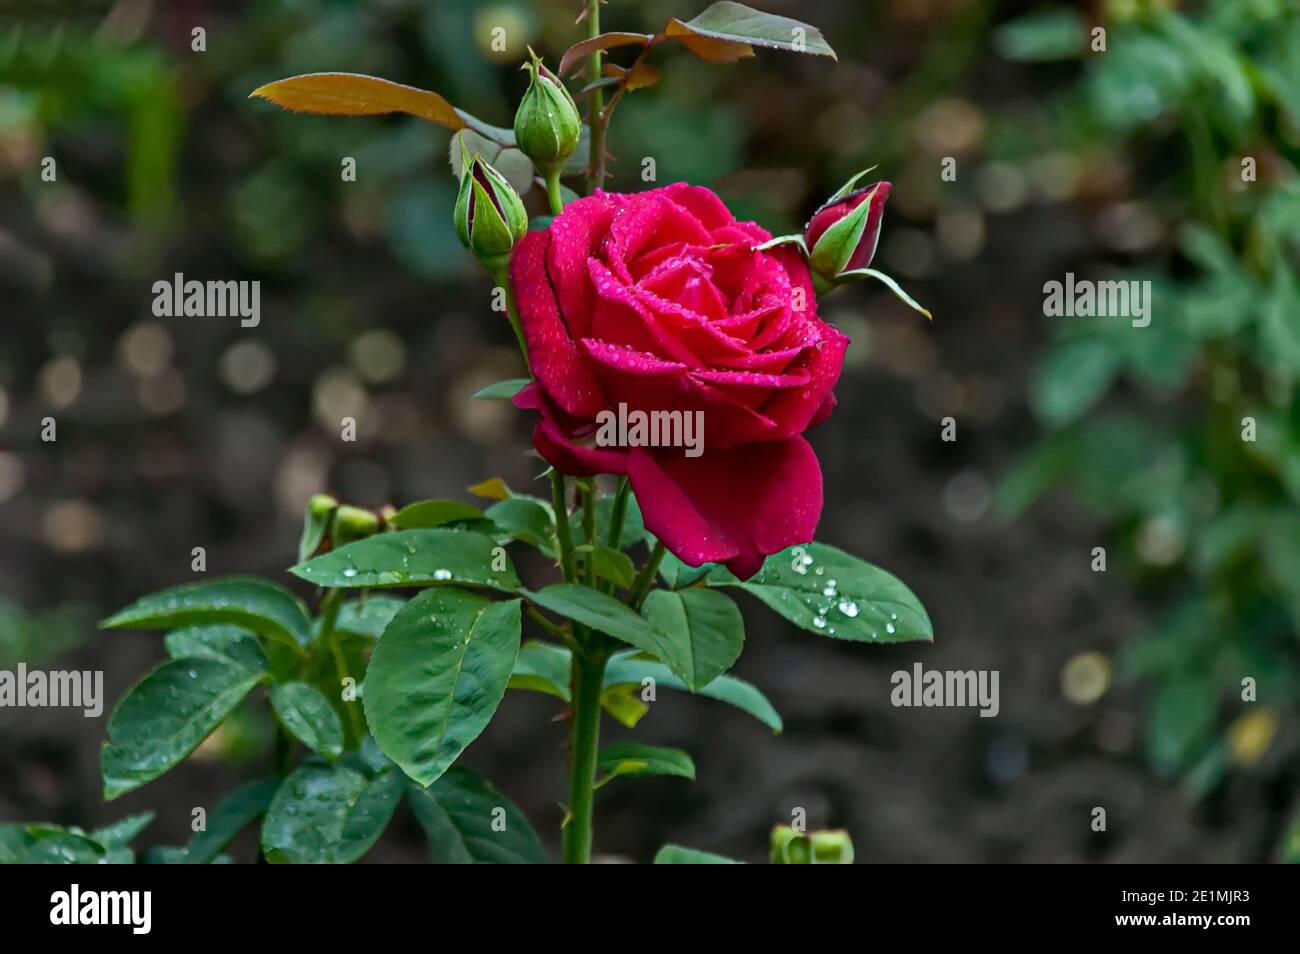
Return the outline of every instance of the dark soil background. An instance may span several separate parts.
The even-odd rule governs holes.
[[[993,516],[996,482],[1038,433],[1023,398],[1027,373],[1046,332],[1041,284],[1104,246],[1107,211],[1152,189],[1114,154],[1063,189],[1034,170],[989,158],[1002,116],[1027,114],[1067,76],[1008,64],[993,52],[987,29],[1009,13],[999,5],[921,0],[900,4],[761,3],[819,25],[840,54],[839,64],[766,52],[735,66],[711,66],[665,51],[662,86],[630,96],[614,120],[612,189],[639,190],[640,156],[656,155],[660,184],[680,178],[711,184],[732,206],[778,233],[795,227],[849,174],[874,161],[894,183],[879,260],[936,314],[932,327],[875,286],[843,290],[822,301],[823,314],[854,337],[834,416],[811,436],[826,475],[821,538],[887,568],[913,587],[934,618],[934,645],[868,646],[815,638],[746,601],[747,644],[736,673],[763,688],[787,723],[781,736],[721,703],[663,692],[636,735],[691,752],[700,778],[616,781],[598,795],[597,852],[643,862],[668,841],[761,861],[770,827],[803,807],[811,825],[848,828],[863,862],[1256,861],[1270,858],[1277,836],[1278,793],[1245,772],[1199,804],[1149,770],[1142,751],[1142,687],[1111,680],[1095,702],[1072,701],[1062,690],[1062,668],[1083,652],[1111,656],[1150,619],[1121,576],[1089,571],[1099,531],[1068,497],[1057,494],[1010,526]],[[454,244],[445,132],[409,118],[331,119],[283,115],[243,97],[258,83],[295,72],[356,69],[439,90],[489,121],[507,126],[525,40],[554,60],[574,35],[571,3],[194,3],[113,3],[121,38],[89,71],[67,67],[61,105],[0,127],[0,591],[41,635],[72,619],[79,645],[50,657],[34,639],[32,665],[102,669],[109,704],[164,654],[158,633],[97,633],[93,621],[149,591],[191,580],[191,547],[206,547],[208,575],[263,574],[313,595],[290,577],[303,501],[319,489],[361,506],[466,495],[467,486],[492,475],[524,490],[542,467],[528,453],[530,421],[507,405],[467,400],[476,387],[521,372],[508,327],[489,307],[490,282]],[[179,769],[112,805],[101,801],[98,761],[104,721],[61,710],[0,710],[0,821],[42,819],[90,827],[148,807],[159,813],[142,844],[184,842],[193,806],[211,804],[271,762],[260,701]],[[564,783],[562,707],[549,697],[511,691],[492,725],[464,757],[520,804],[554,847]],[[179,271],[188,277],[263,280],[262,325],[247,330],[231,319],[153,319],[151,283]],[[928,668],[999,670],[1001,714],[891,707],[890,674],[920,661]],[[103,63],[140,48],[175,90],[175,134],[140,138],[140,98],[87,84],[137,68]],[[614,0],[604,11],[606,29],[642,29],[695,7]],[[421,861],[424,837],[405,810],[366,861]],[[510,55],[491,61],[481,36],[494,17],[519,26]],[[342,444],[331,420],[355,414],[361,440]],[[337,181],[342,155],[359,156],[357,184]],[[208,52],[189,51],[190,24],[206,24]],[[39,158],[58,157],[57,183],[39,181]],[[958,157],[958,182],[940,183],[940,159]],[[1108,832],[1090,831],[1092,807],[1107,808]],[[57,419],[57,443],[37,438],[45,415]],[[30,93],[0,84],[0,110]],[[941,441],[942,418],[956,419],[957,441]],[[551,570],[524,564],[534,583]]]

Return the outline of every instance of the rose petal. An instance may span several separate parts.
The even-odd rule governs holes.
[[[568,413],[580,416],[592,416],[606,405],[595,379],[583,361],[560,314],[546,271],[546,256],[552,233],[548,231],[527,233],[515,246],[510,265],[511,281],[528,350],[528,359],[533,375],[550,396]]]
[[[628,450],[619,448],[601,448],[578,443],[567,437],[552,420],[543,415],[534,429],[533,438],[534,447],[541,457],[563,474],[574,476],[590,476],[598,474],[626,474]]]
[[[721,562],[743,580],[757,572],[767,555],[812,540],[822,508],[822,477],[817,459],[806,439],[795,437],[788,440],[756,444],[723,452],[708,449],[700,458],[690,459],[675,449],[632,449],[628,462],[628,474],[646,526],[674,555],[690,565]]]

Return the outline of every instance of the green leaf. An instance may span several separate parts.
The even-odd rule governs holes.
[[[197,658],[213,659],[238,665],[253,672],[260,672],[268,668],[268,661],[257,638],[247,631],[235,626],[219,624],[187,627],[167,633],[163,640],[167,654],[174,659]]]
[[[513,591],[520,583],[505,554],[494,554],[495,545],[490,538],[477,533],[446,528],[432,528],[382,533],[347,545],[292,568],[289,572],[316,585],[329,588],[418,586],[439,583],[474,585]],[[505,568],[499,571],[492,568],[495,562]]]
[[[415,816],[428,834],[432,861],[437,864],[545,864],[548,860],[539,838],[526,817],[514,804],[486,781],[467,769],[456,765],[426,789],[408,784],[408,798]]]
[[[266,813],[282,781],[277,778],[266,778],[247,783],[232,792],[219,802],[206,816],[204,830],[195,833],[185,848],[181,860],[187,864],[208,864],[213,862],[248,825]]]
[[[290,682],[275,685],[271,692],[272,707],[286,729],[296,738],[309,748],[321,755],[334,759],[341,755],[344,747],[343,729],[339,716],[327,698],[315,687],[303,682]]]
[[[887,572],[827,544],[815,543],[790,548],[768,557],[759,573],[742,583],[725,570],[716,570],[706,579],[710,586],[735,586],[755,596],[787,620],[811,632],[849,640],[884,643],[933,639],[933,627],[921,603],[903,583]]]
[[[739,656],[744,644],[743,618],[735,603],[721,592],[700,588],[678,591],[656,590],[649,593],[642,607],[642,614],[659,632],[669,636],[668,652],[657,654],[694,691],[707,684],[731,667]]]
[[[390,769],[368,776],[361,771],[342,764],[326,766],[308,764],[298,768],[280,786],[270,804],[261,832],[261,842],[266,859],[273,863],[351,863],[365,854],[384,831],[401,795],[401,781],[398,773]]]
[[[1269,293],[1269,298],[1263,310],[1261,325],[1261,339],[1268,362],[1292,374],[1300,374],[1300,321],[1296,320],[1300,312],[1300,296],[1292,270],[1282,266],[1276,271]]]
[[[1093,407],[1110,387],[1120,370],[1120,356],[1108,340],[1089,338],[1061,342],[1050,348],[1036,370],[1030,382],[1028,396],[1031,407],[1044,423],[1058,428],[1073,422]]]
[[[452,588],[434,588],[415,596],[393,619],[375,648],[365,680],[363,698],[368,725],[378,746],[413,779],[426,786],[438,778],[485,728],[503,697],[520,645],[520,600],[493,603],[483,596]]]
[[[311,641],[311,623],[303,603],[286,589],[269,581],[245,577],[232,577],[213,581],[183,585],[144,597],[102,622],[102,628],[175,629],[193,625],[231,624],[301,649]]]
[[[124,847],[155,819],[155,813],[151,811],[147,812],[131,815],[109,825],[91,831],[87,836],[107,848]]]
[[[669,844],[661,848],[654,858],[653,864],[738,864],[742,862],[716,854],[692,849],[677,845]]]
[[[546,609],[628,643],[665,661],[685,680],[691,680],[695,674],[687,665],[685,673],[677,669],[686,659],[679,641],[684,637],[675,638],[661,632],[626,605],[613,597],[588,587],[574,584],[554,584],[534,593],[522,591],[527,598]]]
[[[1210,739],[1217,718],[1218,700],[1213,680],[1204,673],[1182,673],[1162,685],[1150,712],[1148,747],[1150,758],[1158,770],[1168,775],[1186,768]]]
[[[335,624],[335,631],[370,639],[378,639],[393,617],[406,603],[406,599],[379,594],[381,595],[367,595],[355,600],[346,601],[340,607],[339,614]]]
[[[105,799],[110,801],[158,777],[188,756],[247,695],[255,685],[267,678],[265,672],[253,672],[242,666],[212,659],[188,658],[163,662],[129,690],[110,715],[107,728],[109,741],[103,745],[101,756]]]
[[[494,383],[483,388],[472,394],[470,398],[484,400],[509,400],[530,383],[530,379],[510,379]]]
[[[659,567],[659,574],[669,588],[676,589],[689,586],[717,569],[717,564],[707,563],[698,567],[689,566],[670,552],[665,551]],[[655,541],[652,536],[649,541],[649,545],[653,548]]]
[[[753,716],[778,734],[784,729],[781,717],[762,693],[749,682],[724,674],[699,690],[696,694],[730,704]],[[617,686],[634,685],[639,689],[645,679],[653,679],[657,686],[688,691],[686,684],[679,679],[662,663],[641,657],[634,653],[623,653],[614,655],[607,666],[604,681],[606,689]]]
[[[1042,62],[1073,58],[1087,51],[1087,30],[1079,12],[1067,9],[1049,9],[1028,14],[1009,21],[998,28],[994,34],[995,45],[1000,55],[1009,60],[1025,62]]]
[[[690,756],[681,750],[632,742],[621,742],[608,745],[599,750],[597,769],[611,776],[626,776],[667,775],[695,779],[695,766]]]
[[[489,507],[485,514],[488,520],[511,536],[534,547],[539,547],[549,554],[553,552],[555,531],[553,515],[550,509],[535,500],[522,497],[513,497],[499,502]]]
[[[456,500],[432,499],[410,504],[400,510],[388,521],[391,525],[400,529],[411,529],[432,528],[456,521],[476,519],[483,517],[483,512],[473,505]]]
[[[554,696],[567,702],[571,698],[568,686],[571,655],[568,649],[551,644],[531,640],[523,644],[515,661],[509,681],[509,688],[533,690]]]
[[[630,588],[635,580],[636,569],[631,559],[622,551],[601,545],[592,550],[592,562],[596,575],[625,588]]]
[[[719,0],[690,21],[670,20],[663,32],[666,36],[680,39],[696,54],[711,61],[726,61],[750,54],[739,52],[731,54],[705,47],[699,48],[691,41],[697,38],[744,46],[756,46],[826,56],[836,59],[835,53],[817,28],[793,19],[764,12],[730,0]]]
[[[105,864],[111,862],[110,852],[103,845],[83,833],[48,824],[0,825],[0,864]]]

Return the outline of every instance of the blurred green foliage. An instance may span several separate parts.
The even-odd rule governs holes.
[[[1300,682],[1300,367],[1300,295],[1296,274],[1300,236],[1300,8],[1279,0],[1216,0],[1179,12],[1168,3],[1108,3],[1104,51],[1094,50],[1093,26],[1072,6],[1049,9],[1002,26],[996,45],[1008,57],[1037,61],[1078,59],[1079,76],[1051,105],[1052,122],[1036,131],[1040,146],[1060,149],[1109,142],[1134,158],[1160,220],[1171,224],[1175,240],[1142,256],[1129,255],[1105,277],[1152,281],[1151,325],[1136,328],[1126,319],[1049,319],[1060,326],[1039,362],[1027,397],[1049,435],[1003,483],[1003,511],[1018,514],[1052,485],[1067,484],[1112,530],[1111,567],[1131,576],[1165,613],[1159,625],[1128,647],[1125,670],[1155,687],[1148,720],[1148,753],[1157,770],[1185,778],[1193,794],[1210,792],[1233,766],[1254,766],[1276,740],[1296,738],[1278,730],[1278,711],[1294,726]],[[1246,678],[1257,681],[1257,701],[1243,700]]]

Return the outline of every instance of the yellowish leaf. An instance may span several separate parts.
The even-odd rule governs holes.
[[[509,499],[511,495],[507,486],[501,478],[490,478],[468,488],[469,492],[482,497],[499,500]]]
[[[376,115],[401,112],[431,121],[454,131],[466,128],[468,124],[448,101],[437,93],[366,75],[346,73],[316,73],[292,77],[264,85],[253,91],[249,96],[264,98],[289,111],[331,115]]]

